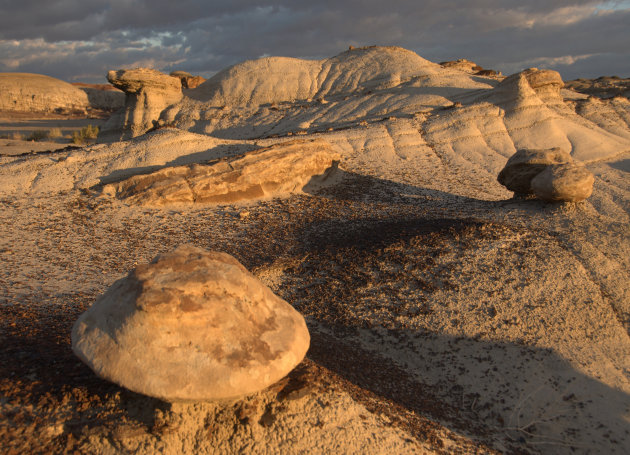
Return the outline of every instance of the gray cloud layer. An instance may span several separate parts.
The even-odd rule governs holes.
[[[425,0],[421,1],[379,0],[318,1],[284,0],[264,3],[244,0],[150,0],[67,0],[47,1],[25,0],[0,0],[0,70],[43,73],[67,80],[103,81],[106,70],[125,67],[148,66],[165,71],[180,69],[207,76],[237,62],[266,55],[278,55],[308,58],[323,58],[337,54],[351,45],[398,45],[412,50],[433,62],[466,57],[484,66],[510,73],[529,66],[545,67],[559,70],[565,78],[611,75],[630,76],[630,1],[607,2],[587,0]]]

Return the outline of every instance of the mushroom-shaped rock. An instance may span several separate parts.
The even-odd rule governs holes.
[[[143,134],[154,126],[154,121],[158,120],[162,111],[167,107],[181,100],[182,96],[182,89],[180,79],[176,77],[171,77],[156,70],[144,68],[137,68],[128,70],[110,71],[107,76],[109,82],[117,88],[125,92],[126,96],[124,110],[117,115],[112,116],[105,126],[103,136],[114,140],[129,139]]]
[[[516,193],[527,194],[531,194],[531,180],[537,175],[550,165],[557,164],[573,163],[572,155],[560,148],[556,147],[549,149],[524,149],[518,150],[515,154],[510,157],[505,166],[500,172],[498,176],[498,181],[508,189]]]
[[[124,278],[117,281],[76,321],[72,333],[72,346],[74,353],[99,376],[139,393],[169,401],[215,400],[236,398],[261,390],[282,378],[302,360],[309,346],[310,338],[304,319],[296,310],[265,286],[231,255],[218,252],[211,252],[189,245],[182,245],[171,253],[159,255],[149,264],[139,266]]]
[[[582,201],[589,197],[592,193],[594,178],[593,174],[581,164],[573,163],[568,164],[550,165],[531,180],[531,188],[533,193],[540,199],[552,202],[577,202]]]
[[[117,183],[104,186],[104,193],[113,195],[128,202],[141,205],[156,206],[177,203],[203,203],[208,204],[237,202],[243,200],[252,200],[292,193],[299,191],[313,179],[320,180],[326,179],[335,161],[340,159],[339,155],[333,151],[329,143],[323,140],[299,140],[274,145],[245,155],[229,161],[225,160],[212,164],[196,164],[165,168],[149,174],[138,175]]]

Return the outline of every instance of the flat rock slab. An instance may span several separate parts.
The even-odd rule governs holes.
[[[283,143],[249,153],[231,161],[225,160],[212,164],[197,164],[165,168],[149,174],[134,176],[126,180],[104,186],[104,193],[135,204],[150,206],[160,206],[177,203],[195,203],[216,204],[261,199],[300,191],[315,176],[326,176],[335,161],[341,159],[324,140],[302,140]]]
[[[75,323],[72,333],[72,346],[74,353],[99,376],[136,392],[169,401],[210,400],[237,398],[263,389],[285,376],[304,358],[310,342],[310,336],[303,317],[289,304],[275,295],[233,257],[225,253],[211,252],[185,244],[171,253],[159,255],[149,264],[139,266],[126,277],[115,282]]]

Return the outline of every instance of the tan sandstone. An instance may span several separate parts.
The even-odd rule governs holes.
[[[72,333],[72,346],[75,354],[100,376],[136,392],[170,401],[227,399],[239,397],[261,390],[282,378],[302,360],[309,346],[310,338],[304,319],[292,306],[275,295],[234,258],[226,253],[208,251],[189,245],[183,245],[170,253],[158,255],[150,264],[140,265],[126,277],[115,282],[75,323]]]
[[[530,86],[539,95],[543,95],[560,96],[560,90],[565,86],[560,74],[556,71],[544,69],[530,68],[522,72],[527,79]]]
[[[570,154],[560,148],[556,147],[551,149],[521,149],[511,156],[504,167],[499,174],[497,180],[508,189],[516,193],[527,194],[531,194],[531,180],[550,165],[557,164],[571,163],[573,160]]]
[[[300,191],[315,176],[327,177],[328,171],[339,157],[327,142],[322,140],[304,140],[278,144],[249,153],[231,161],[223,160],[213,164],[197,164],[165,168],[150,174],[134,176],[124,181],[108,185],[104,189],[104,193],[115,194],[118,198],[142,205],[158,206],[175,203],[229,203],[245,200],[252,200]]]
[[[550,165],[531,180],[531,188],[533,193],[540,199],[552,202],[577,202],[582,201],[591,196],[594,182],[594,177],[592,173],[582,165],[575,163],[567,163],[569,164]]]
[[[87,95],[81,90],[64,81],[40,74],[20,73],[0,73],[0,110],[6,110],[28,112],[51,112],[62,113],[85,112],[89,105]]]
[[[170,73],[170,76],[179,78],[183,89],[193,89],[197,87],[207,80],[200,76],[194,76],[187,72],[183,71],[174,71]]]
[[[112,116],[103,129],[101,140],[116,140],[129,139],[143,134],[154,126],[154,121],[158,120],[162,111],[167,107],[179,101],[182,97],[181,83],[179,78],[166,75],[156,70],[145,68],[139,68],[128,70],[110,71],[107,76],[109,82],[117,88],[126,93],[125,108]]]

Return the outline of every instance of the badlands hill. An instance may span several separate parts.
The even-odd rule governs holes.
[[[32,112],[54,112],[58,113],[85,112],[89,105],[86,93],[70,84],[60,80],[45,75],[25,73],[0,73],[0,110],[6,110]]]
[[[0,369],[0,444],[18,452],[149,453],[628,453],[630,438],[627,415],[630,409],[630,196],[630,101],[625,98],[598,99],[564,88],[558,72],[532,68],[507,77],[476,75],[466,68],[443,67],[401,48],[373,47],[352,50],[319,62],[270,57],[234,65],[186,93],[151,70],[112,71],[110,77],[128,90],[125,112],[109,120],[109,137],[130,138],[72,150],[0,158],[0,235],[3,349]],[[173,404],[136,394],[97,378],[70,350],[70,331],[75,318],[112,284],[140,264],[185,243],[230,254],[305,317],[312,343],[306,358],[287,378],[264,390],[229,403],[201,402]],[[560,148],[594,175],[593,195],[581,203],[548,203],[511,193],[496,178],[516,150]],[[303,185],[305,164],[320,153],[334,164]],[[240,197],[216,198],[217,182]]]

